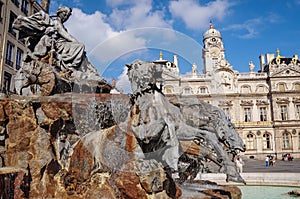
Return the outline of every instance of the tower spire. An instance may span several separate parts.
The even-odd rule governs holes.
[[[159,60],[162,60],[162,51],[160,51]]]
[[[213,29],[212,21],[210,19],[210,29]]]

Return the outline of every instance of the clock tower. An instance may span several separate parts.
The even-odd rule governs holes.
[[[204,73],[210,73],[222,63],[226,61],[225,58],[225,50],[223,44],[221,35],[219,31],[213,28],[212,24],[210,24],[210,28],[203,35],[203,40],[204,46],[202,52],[202,56],[204,63]]]

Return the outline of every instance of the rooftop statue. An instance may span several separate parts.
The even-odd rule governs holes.
[[[95,82],[102,82],[101,85],[109,89],[108,85],[98,73],[96,69],[88,60],[86,56],[84,44],[79,42],[70,34],[67,31],[63,24],[68,20],[72,13],[72,9],[64,6],[57,8],[57,15],[51,16],[41,11],[28,17],[20,16],[19,15],[13,24],[13,28],[19,30],[20,38],[26,38],[26,45],[29,49],[24,60],[24,65],[18,73],[16,77],[16,89],[18,94],[22,94],[22,89],[31,86],[31,90],[29,93],[39,92],[43,95],[47,95],[72,91],[74,84],[82,84],[82,81],[92,87]],[[32,85],[37,85],[38,89],[34,90]]]

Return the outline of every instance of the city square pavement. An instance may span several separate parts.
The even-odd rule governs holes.
[[[283,161],[280,159],[276,160],[275,165],[273,166],[266,167],[265,164],[265,160],[248,159],[244,158],[243,161],[244,161],[243,172],[246,173],[263,173],[261,172],[268,173],[272,172],[277,173],[300,173],[300,159],[295,159],[292,161],[286,161],[288,160]]]

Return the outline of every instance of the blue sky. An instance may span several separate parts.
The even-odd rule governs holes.
[[[73,14],[65,25],[70,33],[86,45],[87,55],[106,79],[114,78],[121,82],[125,74],[124,65],[138,58],[147,61],[158,59],[159,51],[163,51],[164,58],[172,60],[173,54],[178,54],[180,73],[186,73],[190,71],[193,63],[197,63],[199,73],[203,65],[201,56],[202,40],[202,35],[209,27],[210,20],[215,28],[221,32],[225,48],[226,58],[238,72],[249,72],[248,62],[252,60],[256,67],[255,71],[259,70],[259,54],[276,53],[276,49],[279,48],[282,56],[291,57],[295,54],[299,54],[300,48],[300,0],[175,0],[171,1],[165,0],[66,0],[56,1],[52,0],[50,7],[50,15],[61,5],[73,7]]]

